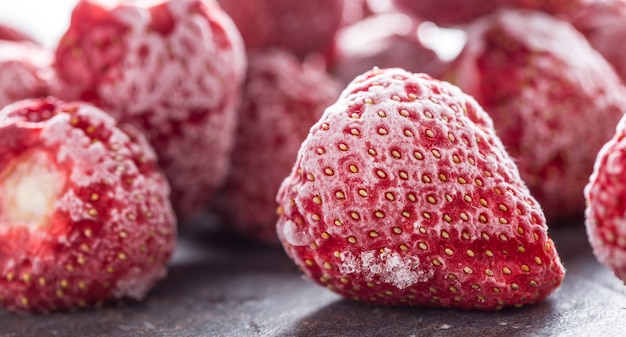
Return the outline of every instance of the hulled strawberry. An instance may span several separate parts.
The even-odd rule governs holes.
[[[626,116],[619,123],[614,137],[606,143],[598,154],[594,169],[589,182],[585,189],[586,205],[586,226],[589,241],[598,260],[612,270],[617,277],[626,283],[626,222],[624,218],[626,207],[626,187],[623,182],[623,177],[626,170],[626,157],[624,149],[626,148]]]
[[[86,103],[65,103],[52,98],[16,102],[0,111],[0,306],[14,311],[48,311],[95,305],[120,298],[142,299],[158,280],[165,276],[167,263],[174,248],[176,224],[168,199],[169,188],[166,180],[157,167],[155,154],[146,141],[136,133],[123,132],[111,116]]]
[[[181,220],[189,219],[207,206],[216,190],[223,182],[228,169],[228,160],[233,143],[240,97],[240,85],[245,74],[245,52],[240,35],[230,19],[215,2],[199,0],[135,1],[82,0],[74,9],[70,26],[58,45],[56,52],[56,67],[65,86],[55,94],[62,98],[81,99],[96,103],[124,123],[132,124],[146,134],[159,156],[159,162],[172,186],[172,200]]]
[[[541,301],[561,284],[565,272],[552,241],[548,236],[544,215],[522,180],[513,161],[496,135],[490,117],[472,98],[450,84],[399,69],[375,69],[358,77],[345,89],[336,103],[327,108],[302,145],[292,172],[283,182],[277,196],[280,215],[276,229],[287,253],[310,279],[346,297],[361,301],[384,304],[415,305],[489,310]]]
[[[571,25],[539,12],[507,10],[476,22],[468,30],[467,44],[446,78],[474,97],[492,116],[498,134],[518,165],[521,175],[543,207],[548,219],[575,216],[582,217],[585,205],[582,192],[592,170],[596,153],[614,132],[615,125],[626,109],[626,90],[612,68]]]
[[[345,84],[349,83],[354,77],[376,66],[383,68],[390,67],[399,67],[414,72],[428,73],[435,77],[442,67],[442,62],[434,51],[424,45],[418,34],[420,23],[416,20],[406,15],[397,13],[388,13],[372,16],[339,30],[333,49],[334,55],[331,61],[331,72]]]
[[[324,64],[311,59],[301,62],[294,56],[282,50],[272,50],[263,52],[250,52],[249,57],[249,66],[243,101],[240,111],[240,123],[238,127],[236,144],[232,156],[232,166],[227,183],[216,203],[225,220],[237,231],[253,239],[272,244],[278,244],[275,227],[276,222],[275,201],[276,192],[285,176],[289,174],[301,142],[305,138],[310,127],[318,120],[325,108],[334,102],[339,95],[340,89],[336,82],[325,72]]]
[[[9,103],[28,98],[45,97],[49,92],[50,88],[54,81],[55,75],[52,68],[53,54],[49,51],[40,46],[28,41],[0,41],[0,109]]]
[[[302,58],[311,52],[324,52],[330,45],[335,34],[346,18],[354,16],[344,11],[356,8],[343,4],[346,2],[355,0],[327,0],[305,1],[279,0],[218,0],[223,8],[233,19],[241,33],[248,50],[255,50],[271,48],[279,48],[287,50]]]

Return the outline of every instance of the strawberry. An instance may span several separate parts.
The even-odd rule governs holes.
[[[506,10],[485,18],[468,28],[467,44],[444,79],[449,80],[474,97],[490,113],[498,133],[510,154],[515,158],[522,177],[542,206],[549,220],[570,217],[583,217],[585,204],[582,192],[592,170],[597,151],[613,134],[615,125],[626,108],[626,90],[612,68],[570,24],[539,12]]]
[[[383,70],[375,69],[358,77],[347,86],[336,103],[327,108],[302,144],[293,170],[281,185],[277,197],[279,217],[277,231],[286,252],[310,279],[348,298],[366,302],[393,305],[416,305],[489,310],[541,301],[561,284],[565,272],[548,232],[542,210],[521,179],[513,161],[496,135],[490,117],[472,98],[453,86],[424,75],[393,68]]]
[[[168,198],[169,188],[166,180],[157,167],[155,154],[146,141],[136,132],[125,132],[117,126],[114,119],[99,109],[84,103],[67,103],[51,98],[20,101],[7,106],[0,113],[0,306],[14,311],[48,311],[96,305],[121,298],[142,299],[158,280],[166,275],[166,265],[174,249],[176,224]]]
[[[50,87],[54,81],[55,75],[52,68],[53,54],[49,51],[31,42],[25,41],[6,41],[0,40],[0,108],[15,101],[28,98],[43,97],[48,95]]]
[[[396,7],[401,10],[428,21],[444,26],[453,26],[466,24],[483,16],[488,15],[498,9],[509,8],[539,10],[554,15],[570,15],[579,11],[590,3],[599,3],[606,2],[606,0],[449,0],[445,1],[431,0],[393,0]]]
[[[56,95],[65,99],[82,99],[99,105],[123,123],[132,124],[146,135],[159,156],[159,162],[172,186],[172,201],[181,221],[189,220],[206,208],[216,190],[224,181],[228,168],[228,160],[234,140],[241,86],[245,72],[245,52],[241,38],[232,22],[216,3],[199,0],[174,0],[150,2],[83,0],[74,9],[70,26],[57,47],[55,65],[65,86]]]
[[[240,31],[248,50],[260,50],[273,47],[287,50],[302,58],[311,52],[324,52],[330,45],[335,34],[345,19],[353,15],[343,11],[356,8],[352,6],[347,6],[343,3],[356,0],[327,0],[305,1],[281,0],[218,0],[226,12],[230,15]]]
[[[593,47],[604,56],[607,61],[612,65],[623,80],[626,80],[626,60],[623,56],[626,52],[626,47],[623,42],[626,37],[626,1],[622,0],[616,0],[614,1],[601,1],[593,2],[576,13],[578,15],[571,15],[567,18],[577,29],[583,33]]]
[[[434,51],[423,44],[417,33],[420,23],[407,15],[396,13],[388,13],[371,16],[354,24],[341,29],[338,34],[334,46],[334,55],[330,71],[345,84],[349,83],[354,77],[376,66],[383,68],[390,67],[400,67],[413,72],[425,72],[434,76],[442,66],[442,62]]]
[[[228,223],[237,231],[253,239],[270,244],[278,245],[275,227],[277,217],[275,211],[275,195],[284,177],[289,173],[301,142],[306,136],[309,129],[319,118],[326,107],[336,100],[340,90],[339,86],[325,71],[323,63],[310,59],[301,62],[294,56],[282,50],[273,50],[262,52],[250,52],[249,57],[249,66],[243,101],[240,111],[240,123],[237,133],[237,138],[232,158],[233,162],[228,181],[216,203]]]
[[[626,188],[623,182],[623,177],[626,170],[626,156],[624,150],[626,146],[626,115],[618,124],[615,136],[604,145],[598,154],[592,175],[584,191],[586,202],[586,226],[589,241],[598,260],[611,269],[618,278],[626,283],[626,224],[624,220],[624,214],[626,210]]]

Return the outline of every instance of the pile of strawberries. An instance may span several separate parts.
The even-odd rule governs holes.
[[[621,178],[625,168],[626,94],[621,42],[626,36],[626,0],[389,1],[361,0],[183,0],[129,1],[79,0],[69,26],[53,51],[46,49],[11,27],[0,27],[0,305],[8,310],[34,312],[90,307],[123,298],[141,300],[167,272],[179,229],[211,212],[217,214],[228,229],[268,245],[281,245],[308,278],[348,298],[370,303],[491,310],[540,302],[559,287],[566,273],[547,228],[585,216],[590,240],[598,259],[626,280],[626,187]],[[461,53],[452,60],[444,60],[423,40],[424,22],[463,30],[467,38]]]

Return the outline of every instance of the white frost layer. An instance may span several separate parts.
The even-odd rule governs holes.
[[[284,237],[290,245],[295,246],[306,246],[310,244],[314,239],[304,230],[298,229],[297,225],[293,222],[288,220],[284,224],[282,229]]]
[[[341,256],[342,262],[340,267],[340,271],[345,274],[360,274],[364,276],[367,281],[371,281],[377,276],[381,282],[391,284],[400,289],[405,289],[419,282],[425,282],[432,278],[434,274],[434,269],[426,269],[420,268],[420,262],[418,258],[413,256],[406,256],[404,257],[386,247],[382,253],[376,250],[365,251],[356,256],[349,252],[343,252]]]

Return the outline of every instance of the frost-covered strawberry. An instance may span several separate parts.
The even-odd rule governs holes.
[[[572,15],[591,3],[597,3],[608,2],[605,0],[448,0],[444,1],[436,0],[392,0],[396,7],[401,10],[428,21],[432,21],[439,25],[446,26],[451,26],[467,24],[476,19],[490,14],[496,10],[506,8],[529,9],[541,11],[554,15]]]
[[[50,87],[54,81],[55,75],[52,68],[53,54],[49,51],[40,46],[28,41],[0,41],[0,109],[9,103],[28,98],[44,97],[48,95]]]
[[[614,137],[608,142],[604,146],[598,154],[593,173],[588,184],[585,189],[586,205],[586,224],[588,236],[595,255],[599,261],[609,267],[617,277],[626,283],[626,221],[624,217],[626,210],[626,186],[624,182],[624,176],[626,172],[626,116],[619,123]]]
[[[135,132],[129,133],[122,131],[111,116],[86,103],[65,103],[52,98],[21,101],[7,106],[0,113],[0,306],[14,311],[48,311],[96,305],[106,301],[124,298],[141,299],[166,273],[166,265],[174,248],[176,224],[168,198],[169,188],[166,179],[158,169],[154,152],[145,140]]]
[[[445,77],[476,99],[492,117],[498,134],[518,165],[522,177],[542,206],[548,219],[572,216],[582,217],[584,210],[583,189],[592,170],[597,151],[613,134],[616,123],[626,110],[626,90],[612,68],[571,25],[539,12],[506,10],[477,22],[469,28],[466,47],[456,61],[449,75]]]
[[[588,184],[585,189],[585,195],[587,208],[585,214],[588,237],[595,255],[599,261],[609,267],[617,277],[626,283],[626,223],[624,216],[626,209],[626,186],[623,178],[626,172],[626,116],[619,123],[614,137],[606,143],[598,154],[593,173]]]
[[[56,49],[56,67],[65,85],[56,95],[68,99],[81,99],[96,103],[124,123],[131,123],[145,133],[159,156],[159,162],[172,186],[174,206],[182,220],[192,217],[209,203],[215,191],[223,182],[228,169],[228,158],[233,145],[241,83],[245,74],[245,52],[241,38],[230,18],[213,1],[191,0],[145,1],[126,1],[82,0],[74,9],[70,26]]]
[[[334,54],[331,61],[331,72],[345,84],[349,83],[354,77],[376,66],[381,68],[398,67],[414,72],[428,73],[435,77],[442,66],[442,62],[434,51],[424,45],[418,35],[419,22],[407,15],[396,13],[389,13],[372,16],[340,30],[335,41],[333,50]]]
[[[575,27],[583,33],[593,47],[604,56],[607,61],[612,65],[623,80],[626,81],[626,47],[625,40],[626,42],[626,1],[622,0],[614,0],[612,1],[597,1],[593,2],[581,10],[577,12],[577,15],[570,15],[568,18]]]
[[[356,78],[343,92],[337,102],[326,110],[302,144],[293,171],[284,181],[277,196],[279,216],[277,231],[287,253],[312,280],[346,297],[361,301],[384,304],[415,305],[489,310],[541,301],[561,284],[565,272],[547,230],[542,210],[522,181],[513,161],[496,135],[490,117],[472,98],[448,83],[435,80],[424,74],[413,74],[400,69],[375,69]]]
[[[330,45],[335,34],[344,22],[344,18],[352,16],[343,11],[354,8],[343,3],[351,0],[327,0],[305,1],[281,0],[218,0],[225,11],[230,15],[240,31],[248,50],[255,50],[275,47],[287,50],[300,57],[304,57],[311,52],[324,52]]]
[[[275,227],[277,218],[275,200],[276,193],[284,177],[289,174],[300,145],[312,125],[318,120],[325,108],[333,103],[338,97],[340,90],[339,86],[325,71],[323,62],[312,60],[302,62],[285,51],[274,50],[265,52],[253,52],[249,54],[249,66],[243,101],[240,111],[240,119],[228,182],[216,202],[220,211],[225,217],[225,221],[242,234],[265,243],[278,244]]]

